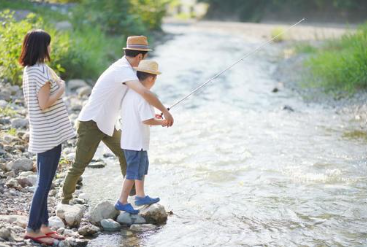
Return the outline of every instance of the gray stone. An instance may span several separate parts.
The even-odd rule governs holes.
[[[56,215],[65,221],[67,225],[72,227],[74,226],[78,226],[80,223],[84,213],[85,209],[85,207],[81,205],[72,205],[58,204],[56,211]]]
[[[104,161],[100,161],[98,162],[93,162],[89,163],[88,167],[91,168],[103,168],[107,165],[106,164]]]
[[[9,188],[21,189],[22,186],[18,183],[17,179],[13,178],[10,179],[4,184]]]
[[[0,100],[0,106],[1,108],[5,108],[8,104],[5,100]]]
[[[162,224],[166,222],[168,217],[168,215],[164,207],[161,205],[157,203],[153,204],[152,205],[143,207],[140,211],[140,215],[149,223],[154,224]]]
[[[4,221],[8,223],[17,225],[23,228],[25,228],[27,224],[28,220],[28,218],[27,216],[17,215],[0,215],[0,222],[3,221]]]
[[[36,185],[37,181],[37,174],[34,173],[30,171],[26,172],[21,172],[17,179],[19,184],[23,187],[34,186]]]
[[[60,242],[58,246],[61,247],[84,247],[88,245],[88,240],[84,239],[76,239],[72,237],[69,237],[64,240],[65,241]]]
[[[154,230],[158,227],[152,224],[134,224],[130,226],[130,230],[135,231],[147,231]]]
[[[78,97],[81,98],[85,96],[89,96],[91,94],[92,88],[89,86],[84,86],[82,87],[77,89]]]
[[[70,109],[73,111],[81,111],[82,107],[82,105],[74,103],[74,105],[73,103]]]
[[[140,215],[131,215],[132,223],[133,224],[145,224],[146,222],[145,218],[144,218]]]
[[[57,22],[55,25],[55,28],[59,31],[70,30],[74,29],[73,28],[72,24],[68,21],[59,21],[61,22]]]
[[[131,214],[126,212],[121,212],[117,218],[117,222],[118,222],[125,225],[130,225],[134,222],[132,222]]]
[[[29,171],[33,169],[33,161],[29,159],[20,159],[13,161],[9,162],[6,166],[9,171],[12,170],[18,170],[25,171]]]
[[[85,86],[89,86],[88,85],[84,80],[77,79],[73,79],[73,80],[68,81],[67,86],[70,91],[72,91]]]
[[[121,225],[117,222],[111,219],[103,219],[101,222],[101,224],[104,230],[109,231],[117,231],[121,229]]]
[[[88,225],[85,225],[79,228],[78,231],[79,234],[85,236],[91,236],[95,234],[100,231],[100,228],[91,224],[86,224]]]
[[[5,240],[9,240],[9,239],[11,236],[11,231],[8,229],[4,227],[3,227],[1,228],[0,229],[0,238],[1,238]]]
[[[49,218],[49,227],[53,229],[53,230],[57,230],[61,228],[65,228],[65,225],[61,218],[57,216],[53,216]]]
[[[11,120],[11,124],[12,128],[19,129],[23,128],[27,128],[29,124],[29,121],[26,119],[18,118]]]
[[[119,211],[117,211],[112,203],[108,201],[104,201],[96,205],[90,212],[90,221],[94,224],[99,224],[101,220],[106,219],[114,219],[119,213]]]

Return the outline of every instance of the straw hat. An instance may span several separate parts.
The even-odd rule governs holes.
[[[127,39],[127,43],[126,48],[122,48],[125,50],[127,49],[130,50],[147,51],[151,51],[151,49],[149,49],[148,44],[147,37],[143,36],[129,36]]]
[[[154,61],[146,60],[142,60],[139,64],[139,66],[138,67],[134,67],[134,69],[138,71],[147,73],[157,75],[161,74],[160,70],[159,72],[158,69],[158,63]]]

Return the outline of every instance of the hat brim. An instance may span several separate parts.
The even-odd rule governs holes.
[[[127,50],[142,51],[152,51],[152,49],[146,49],[132,48],[123,48],[123,50]]]
[[[137,71],[138,71],[150,74],[159,75],[162,73],[159,71],[154,71],[141,69],[137,67],[132,67]]]

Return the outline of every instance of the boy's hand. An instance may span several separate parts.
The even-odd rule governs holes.
[[[166,120],[160,120],[161,122],[161,126],[163,127],[167,127],[168,125],[168,121]]]

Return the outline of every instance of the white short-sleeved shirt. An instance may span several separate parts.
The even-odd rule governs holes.
[[[61,97],[51,106],[45,110],[41,110],[38,100],[38,92],[48,81],[50,84],[50,94],[54,93],[58,88],[56,81],[61,79],[44,63],[40,63],[32,66],[25,66],[23,73],[23,90],[25,101],[27,107],[30,126],[30,137],[28,151],[32,153],[42,153],[51,149],[71,138],[76,136],[69,119],[66,107]]]
[[[132,67],[125,57],[122,57],[108,68],[99,78],[94,86],[91,94],[86,105],[83,108],[79,115],[78,120],[81,121],[88,121],[92,120],[95,121],[99,129],[104,133],[112,137],[114,131],[114,127],[116,123],[121,105],[122,100],[128,87],[122,83],[129,81],[137,81],[136,71]]]
[[[143,121],[151,119],[155,117],[154,108],[139,94],[132,90],[128,90],[123,100],[121,110],[122,124],[121,147],[123,149],[138,151],[146,151],[149,149],[150,133],[150,126],[143,123]]]

